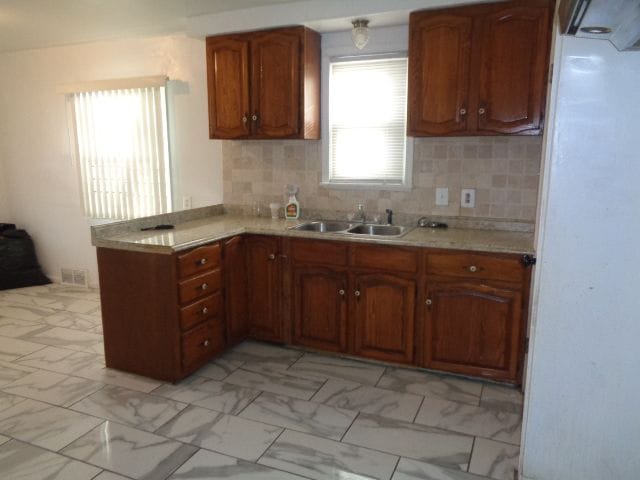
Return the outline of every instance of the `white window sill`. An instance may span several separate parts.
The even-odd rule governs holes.
[[[321,187],[339,190],[368,190],[393,191],[411,191],[413,187],[399,184],[368,183],[344,183],[322,182],[320,184]]]

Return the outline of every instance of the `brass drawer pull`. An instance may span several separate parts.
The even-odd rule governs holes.
[[[208,347],[210,345],[210,341],[207,339],[203,342],[203,346],[206,347]]]
[[[206,306],[202,308],[201,312],[203,315],[208,313],[208,309]]]
[[[203,290],[206,290],[208,288],[208,284],[207,283],[203,283],[201,286],[202,291]]]
[[[478,268],[474,265],[470,265],[472,266],[469,266],[468,270],[472,273],[473,273],[477,272]]]
[[[207,259],[205,258],[203,258],[201,259],[197,262],[199,265],[205,265],[207,263]]]
[[[432,301],[431,299],[427,299],[425,303],[426,303],[427,306],[431,306],[432,305]]]

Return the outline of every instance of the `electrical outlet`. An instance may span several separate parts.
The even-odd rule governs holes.
[[[186,210],[187,209],[191,209],[192,207],[192,197],[190,196],[183,196],[182,199],[182,208]]]
[[[436,190],[436,197],[435,204],[438,206],[448,206],[449,202],[449,195],[448,188],[444,187],[437,187]]]
[[[475,208],[475,193],[476,193],[475,189],[462,189],[461,194],[461,208]]]

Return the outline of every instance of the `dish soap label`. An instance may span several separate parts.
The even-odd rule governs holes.
[[[289,197],[286,205],[285,206],[285,219],[298,219],[300,214],[300,208],[299,203],[296,197],[298,191],[298,187],[291,185],[287,185],[287,193]]]

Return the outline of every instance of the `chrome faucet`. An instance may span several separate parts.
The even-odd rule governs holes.
[[[365,223],[366,219],[365,208],[364,204],[356,204],[357,210],[355,219],[362,223]]]

